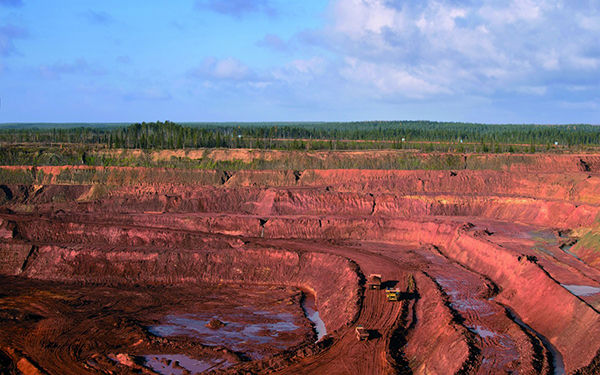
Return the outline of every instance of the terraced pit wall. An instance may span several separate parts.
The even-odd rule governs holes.
[[[242,283],[298,286],[315,294],[319,311],[329,331],[334,331],[353,321],[358,313],[360,293],[360,272],[354,263],[342,257],[330,254],[266,249],[236,249],[221,243],[222,248],[212,248],[215,244],[199,235],[190,233],[175,237],[171,231],[131,229],[70,223],[59,224],[41,221],[32,226],[25,223],[17,226],[20,239],[16,240],[4,239],[0,246],[4,260],[0,268],[0,273],[6,275],[18,275],[38,279],[107,285],[138,284],[174,284],[204,282],[215,283]],[[99,244],[110,244],[114,250],[93,248]],[[31,243],[64,243],[69,245],[31,245]],[[4,226],[16,225],[5,220]],[[239,246],[238,242],[232,240],[231,245]],[[147,250],[148,245],[153,249],[159,248],[163,250]]]
[[[433,244],[448,258],[490,280],[499,287],[498,302],[510,307],[524,322],[545,337],[562,353],[565,366],[569,373],[599,361],[600,337],[598,312],[583,300],[567,291],[537,262],[488,239],[489,234],[468,224],[470,216],[558,229],[580,229],[596,225],[600,192],[600,177],[592,172],[572,169],[582,164],[570,158],[568,173],[516,173],[500,171],[244,171],[232,173],[213,171],[190,171],[182,180],[170,171],[105,170],[108,176],[121,176],[109,181],[126,181],[122,188],[111,184],[83,185],[4,185],[5,200],[13,210],[22,210],[17,221],[11,222],[11,212],[5,213],[2,229],[3,272],[45,279],[106,283],[229,282],[279,283],[302,286],[316,292],[319,309],[329,329],[334,330],[353,320],[358,310],[359,275],[353,263],[335,255],[270,249],[242,249],[243,241],[234,237],[224,242],[213,240],[210,234],[271,239],[291,239],[335,241],[388,241],[419,246]],[[467,333],[443,328],[453,325],[452,319],[440,304],[434,288],[429,285],[423,292],[422,304],[417,306],[423,317],[435,310],[446,318],[422,319],[433,324],[432,339],[456,343],[455,363],[464,363],[469,354]],[[413,337],[405,349],[405,353],[414,353],[432,343]],[[592,267],[597,266],[598,253],[591,253],[584,261]],[[444,362],[443,353],[437,350],[429,356]],[[586,161],[587,169],[593,169],[595,159]],[[419,285],[428,285],[427,279],[416,279]],[[133,175],[142,179],[142,183],[134,185]],[[108,186],[106,191],[93,192],[99,186]],[[31,214],[22,213],[32,206],[37,209]],[[157,178],[157,182],[147,183],[144,178]],[[342,319],[336,318],[340,305]]]

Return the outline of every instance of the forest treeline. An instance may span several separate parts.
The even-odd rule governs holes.
[[[0,130],[0,142],[13,144],[28,143],[54,144],[71,143],[95,145],[106,148],[167,149],[213,148],[303,149],[349,149],[416,148],[424,151],[493,152],[532,152],[559,147],[575,148],[583,146],[595,146],[600,144],[600,127],[582,124],[566,125],[497,125],[449,122],[414,121],[386,121],[307,123],[182,123],[166,122],[138,123],[127,126],[102,125],[73,127],[32,127],[20,128],[13,126]]]

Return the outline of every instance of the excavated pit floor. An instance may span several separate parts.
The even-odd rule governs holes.
[[[130,371],[137,368],[141,371],[152,370],[160,374],[187,374],[227,368],[238,363],[270,356],[311,339],[314,335],[311,322],[305,316],[300,303],[302,291],[293,287],[226,284],[220,285],[128,286],[114,287],[30,280],[11,277],[0,277],[0,349],[6,352],[26,353],[29,361],[40,364],[50,373],[83,373],[99,371]],[[223,324],[213,329],[207,325],[214,318]]]

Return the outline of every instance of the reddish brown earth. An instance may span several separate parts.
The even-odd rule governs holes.
[[[600,156],[562,155],[539,156],[496,170],[429,171],[363,170],[245,171],[236,172],[184,171],[185,183],[175,171],[119,168],[103,170],[109,177],[102,186],[63,184],[51,176],[43,185],[2,185],[0,226],[0,368],[5,373],[45,374],[120,373],[187,373],[374,374],[401,373],[430,374],[599,374],[600,370],[600,256],[590,245],[570,247],[586,229],[596,228],[600,202]],[[365,277],[372,273],[382,274],[385,285],[402,289],[401,302],[388,302],[383,291],[365,289]],[[308,301],[313,298],[328,334],[317,341]],[[360,324],[371,332],[368,341],[357,341],[354,328]],[[49,177],[62,167],[39,167]]]

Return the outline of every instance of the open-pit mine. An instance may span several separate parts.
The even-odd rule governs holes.
[[[464,168],[431,170],[327,169],[219,170],[134,167],[54,166],[3,166],[0,195],[0,374],[255,374],[600,374],[600,265],[598,217],[600,210],[600,154],[507,154],[464,157]],[[352,152],[331,151],[315,157],[356,157]]]

